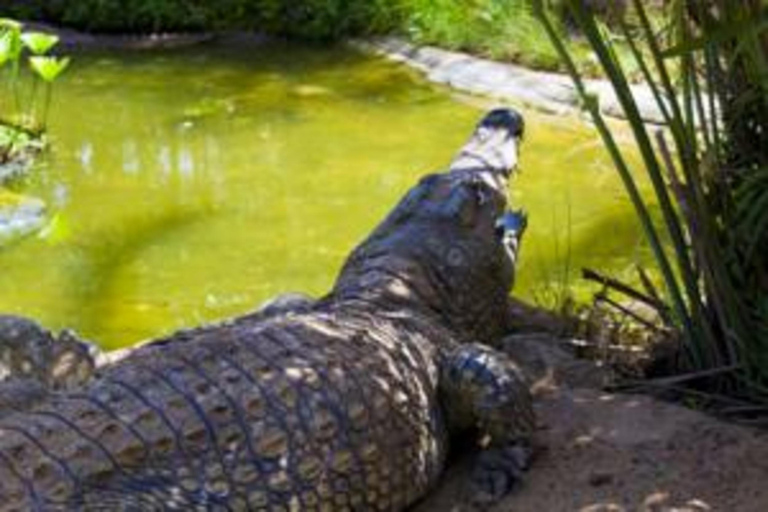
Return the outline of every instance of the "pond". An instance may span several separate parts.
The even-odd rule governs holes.
[[[317,296],[328,290],[345,256],[376,224],[420,175],[445,167],[487,107],[482,101],[458,98],[398,65],[343,49],[320,49],[284,44],[253,45],[237,44],[169,50],[77,54],[72,67],[57,86],[50,125],[53,149],[21,186],[24,193],[46,200],[52,221],[40,234],[0,249],[0,311],[31,315],[52,328],[70,327],[106,347],[121,346],[174,330],[252,310],[260,302],[283,291],[303,291]],[[575,119],[551,117],[523,110],[529,124],[522,155],[522,173],[512,185],[514,202],[527,207],[532,219],[521,262],[517,293],[531,299],[553,301],[584,265],[621,274],[647,256],[638,225],[595,132]]]

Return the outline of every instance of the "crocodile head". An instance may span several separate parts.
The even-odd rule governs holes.
[[[507,211],[507,182],[518,165],[518,150],[523,134],[523,117],[509,108],[489,112],[478,125],[469,140],[461,149],[445,173],[426,176],[405,197],[374,232],[350,256],[336,284],[333,296],[339,298],[361,299],[384,308],[409,308],[439,315],[446,324],[464,336],[481,341],[489,341],[500,335],[506,327],[507,298],[513,282],[515,262],[520,240],[526,224],[524,213]]]

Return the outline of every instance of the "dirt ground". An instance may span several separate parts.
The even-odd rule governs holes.
[[[540,427],[536,440],[540,452],[519,489],[494,508],[492,512],[693,512],[712,511],[735,512],[768,512],[768,431],[754,430],[720,421],[695,411],[640,395],[608,394],[592,387],[599,378],[600,370],[587,363],[571,361],[561,353],[548,351],[543,361],[538,361],[536,390]],[[457,512],[465,510],[468,459],[451,466],[443,483],[426,501],[416,508],[416,512]]]

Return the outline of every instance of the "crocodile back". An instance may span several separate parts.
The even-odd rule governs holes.
[[[0,423],[0,510],[401,510],[427,491],[440,473],[445,453],[445,431],[436,401],[437,369],[429,330],[378,314],[327,310],[287,316],[259,322],[245,321],[184,333],[138,349],[126,359],[111,366],[79,393],[55,394],[32,410],[6,416]]]

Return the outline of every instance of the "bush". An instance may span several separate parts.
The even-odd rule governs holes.
[[[533,17],[530,0],[409,0],[406,29],[412,39],[423,44],[433,44],[452,49],[468,51],[494,58],[519,62],[536,68],[555,69],[559,68],[559,59],[546,34]]]
[[[252,29],[278,35],[308,39],[337,39],[344,36],[389,31],[401,22],[402,0],[307,0],[303,1],[281,0],[34,0],[30,1],[7,0],[0,3],[5,15],[50,22],[93,32],[138,33],[232,29]]]

